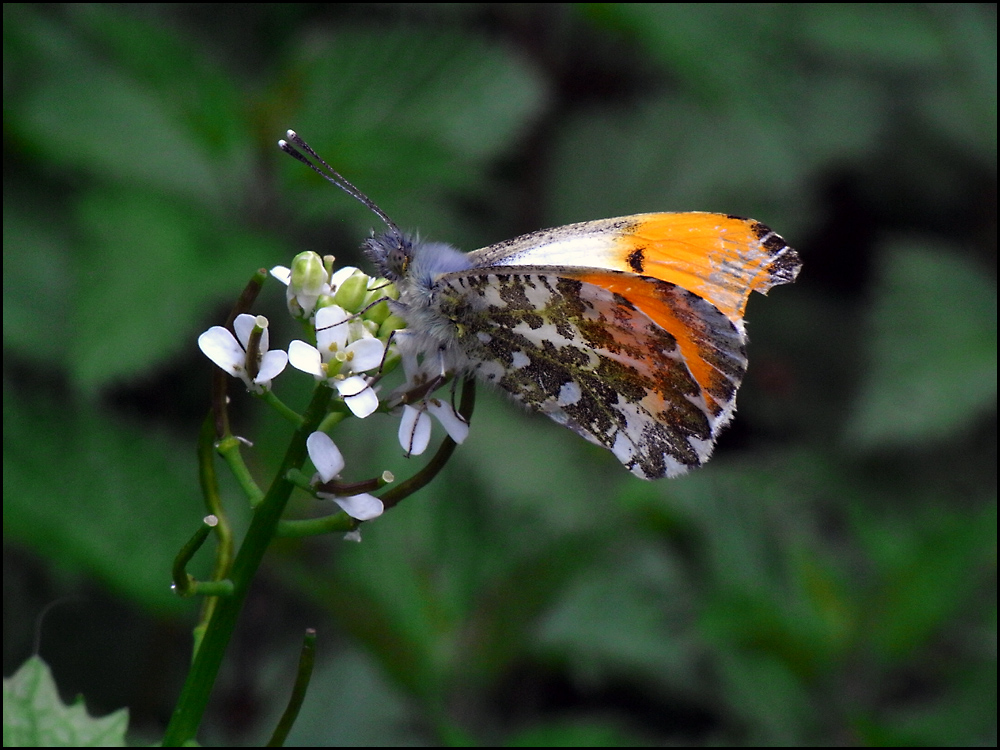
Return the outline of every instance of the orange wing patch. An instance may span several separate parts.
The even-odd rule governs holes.
[[[648,276],[675,284],[709,301],[740,327],[750,291],[767,292],[772,286],[793,281],[800,267],[799,258],[782,238],[764,225],[753,220],[713,213],[688,212],[638,215],[631,225],[622,226],[616,241],[618,259],[617,270]]]
[[[656,279],[623,273],[605,272],[564,273],[563,275],[604,289],[625,299],[644,314],[654,323],[673,337],[691,374],[700,387],[711,417],[727,421],[733,410],[734,397],[745,370],[744,340],[735,324],[717,315],[711,315],[708,309],[691,296],[673,293],[670,286]]]

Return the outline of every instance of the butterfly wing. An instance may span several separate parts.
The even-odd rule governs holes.
[[[508,391],[514,398],[608,449],[637,476],[648,479],[677,475],[708,460],[718,429],[732,417],[735,393],[746,369],[744,332],[711,303],[673,283],[619,271],[588,268],[515,266],[473,269],[445,275],[435,282],[435,309],[454,324],[458,344],[475,366],[478,375]]]
[[[587,267],[652,277],[678,286],[706,300],[727,316],[740,330],[748,295],[754,290],[764,293],[774,285],[793,282],[801,266],[797,255],[779,235],[757,221],[729,215],[699,212],[645,214],[578,223],[532,233],[476,251],[469,256],[474,267],[529,266]]]

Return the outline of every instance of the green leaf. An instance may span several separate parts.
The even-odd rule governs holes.
[[[787,61],[790,46],[761,44],[761,40],[786,34],[796,14],[780,4],[762,5],[639,3],[597,3],[582,5],[583,11],[597,23],[617,29],[628,37],[628,42],[642,47],[650,61],[659,65],[701,102],[728,105],[738,101],[743,106],[766,107],[770,100],[769,89],[779,88],[792,79],[792,70]]]
[[[929,7],[912,4],[832,4],[806,5],[808,12],[804,13],[801,28],[805,43],[818,53],[838,58],[842,63],[861,67],[867,70],[893,68],[905,69],[920,66],[931,67],[942,63],[946,51],[940,16]]]
[[[21,10],[11,14],[12,28],[4,34],[14,39],[23,57],[17,58],[25,68],[21,72],[32,84],[14,87],[9,98],[10,109],[9,128],[48,161],[135,187],[144,186],[205,201],[220,202],[231,189],[231,175],[224,175],[206,145],[179,113],[187,101],[179,91],[163,92],[149,86],[142,76],[106,57],[106,50],[89,39],[79,27],[56,20],[47,14]],[[139,45],[151,29],[138,26]],[[182,70],[192,62],[189,55],[178,69]]]
[[[239,229],[225,229],[223,221],[196,205],[169,199],[152,191],[111,189],[89,192],[79,205],[78,215],[87,246],[83,258],[76,266],[76,308],[71,324],[73,334],[69,364],[75,384],[90,392],[111,383],[133,377],[172,357],[195,351],[195,339],[209,304],[227,295],[233,299],[255,269],[281,257],[277,244]]]
[[[292,62],[287,89],[300,95],[299,101],[287,103],[288,126],[296,130],[340,172],[377,202],[401,226],[439,237],[449,226],[447,193],[462,191],[483,183],[487,160],[508,152],[541,108],[545,96],[538,74],[508,48],[464,35],[405,29],[358,28],[303,45],[304,55]],[[332,198],[300,164],[285,167],[302,196],[297,202],[316,216],[355,216],[360,229],[372,226],[372,216],[351,200]]]
[[[104,51],[134,80],[150,91],[165,105],[173,120],[183,126],[205,151],[234,173],[250,179],[255,145],[250,135],[250,124],[245,112],[246,94],[239,87],[240,78],[221,65],[217,48],[207,49],[195,39],[178,33],[176,29],[164,23],[156,8],[147,8],[148,16],[142,19],[143,9],[133,9],[136,13],[123,13],[113,6],[93,4],[72,6],[73,18],[88,32],[98,37]],[[223,187],[226,194],[234,197],[242,192],[231,188],[232,182]]]
[[[749,120],[743,114],[711,112],[691,100],[672,95],[647,100],[639,106],[607,112],[587,112],[573,117],[562,130],[554,154],[547,221],[554,224],[642,212],[694,210],[717,211],[755,217],[785,234],[790,234],[790,226],[780,218],[804,209],[800,187],[810,164],[795,146],[795,136],[780,118]]]
[[[968,261],[957,249],[929,244],[897,242],[884,253],[880,281],[871,315],[868,357],[870,363],[855,408],[845,430],[845,441],[859,449],[911,445],[953,436],[971,425],[985,413],[997,407],[997,291],[985,272]]]
[[[81,697],[70,706],[62,702],[48,665],[35,655],[24,663],[12,677],[3,679],[3,733],[4,747],[125,747],[125,734],[128,724],[128,710],[124,708],[101,718],[90,717]]]
[[[693,633],[695,594],[683,569],[657,541],[627,533],[629,527],[621,526],[595,563],[577,571],[573,579],[564,585],[540,622],[531,647],[532,652],[548,663],[555,657],[566,665],[573,680],[581,684],[598,684],[612,676],[629,681],[646,681],[651,685],[663,684],[679,694],[696,694],[702,685],[698,667],[705,654]]]
[[[720,652],[713,661],[713,667],[723,685],[721,694],[725,696],[727,708],[733,713],[737,725],[742,725],[747,736],[738,744],[752,747],[801,746],[808,743],[808,738],[814,735],[817,711],[807,684],[790,667],[777,656],[751,651],[742,651],[733,653]]]
[[[989,568],[996,549],[997,517],[994,495],[993,502],[974,514],[967,509],[951,510],[936,496],[925,506],[908,507],[905,518],[892,517],[879,523],[872,522],[860,509],[855,510],[857,531],[878,569],[872,587],[861,608],[864,613],[863,635],[872,647],[871,651],[886,661],[900,661],[910,656],[955,620],[957,615],[974,600],[978,592],[989,589]]]
[[[114,419],[98,409],[78,404],[59,403],[24,393],[5,382],[3,401],[4,425],[3,519],[5,539],[18,541],[69,570],[86,572],[102,581],[111,590],[157,612],[174,612],[191,608],[170,592],[170,570],[174,556],[194,531],[205,512],[200,500],[192,449],[153,431],[147,426]]]
[[[652,745],[652,742],[645,742],[634,733],[627,731],[620,722],[588,716],[583,716],[576,718],[566,718],[535,725],[514,735],[505,743],[505,747],[632,747]]]
[[[66,321],[71,318],[73,269],[70,262],[72,246],[68,227],[52,214],[51,205],[40,207],[21,191],[4,190],[3,255],[3,338],[5,350],[29,361],[50,365],[62,365],[74,333]]]

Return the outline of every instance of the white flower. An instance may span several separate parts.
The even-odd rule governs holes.
[[[341,453],[333,441],[326,433],[314,432],[307,439],[307,449],[309,456],[318,471],[316,479],[324,483],[331,481],[343,470],[345,463]],[[370,494],[365,493],[344,497],[322,492],[316,492],[319,497],[333,500],[349,515],[357,520],[364,521],[380,516],[385,509],[380,499]]]
[[[408,405],[404,406],[398,434],[400,443],[407,455],[421,455],[426,449],[429,443],[431,432],[431,421],[428,412],[438,420],[455,443],[462,444],[468,435],[469,425],[453,407],[436,398],[428,398],[414,406]]]
[[[407,456],[420,455],[425,451],[429,443],[431,432],[431,421],[428,412],[440,422],[454,442],[461,444],[467,437],[469,430],[469,424],[452,406],[432,397],[426,397],[421,401],[404,406],[398,434],[399,441]],[[406,379],[405,385],[394,392],[399,397],[423,388],[435,390],[436,386],[428,385],[438,378],[443,383],[445,379],[445,372],[441,369],[435,370],[427,360],[419,361],[410,346],[400,346],[399,350]],[[405,340],[408,333],[404,330],[397,334],[397,341]]]
[[[214,326],[199,336],[198,344],[203,353],[217,365],[228,373],[243,380],[249,390],[260,394],[271,388],[271,380],[283,371],[288,361],[288,355],[282,350],[269,351],[268,320],[263,316],[240,314],[235,320],[233,326],[236,333],[235,338],[229,330],[221,326]],[[249,368],[247,347],[255,327],[262,329],[258,346],[256,368]],[[256,375],[251,379],[249,369],[256,369]]]
[[[302,341],[292,341],[289,347],[289,360],[292,366],[330,384],[336,388],[354,415],[362,419],[373,413],[378,407],[378,398],[366,379],[357,374],[380,367],[384,356],[385,344],[367,331],[357,316],[352,316],[336,304],[320,309],[316,314],[317,347],[312,346]]]

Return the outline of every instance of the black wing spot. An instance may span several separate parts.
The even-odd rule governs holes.
[[[627,263],[634,273],[641,274],[644,272],[644,265],[645,261],[643,248],[638,248],[630,253],[627,258]]]

